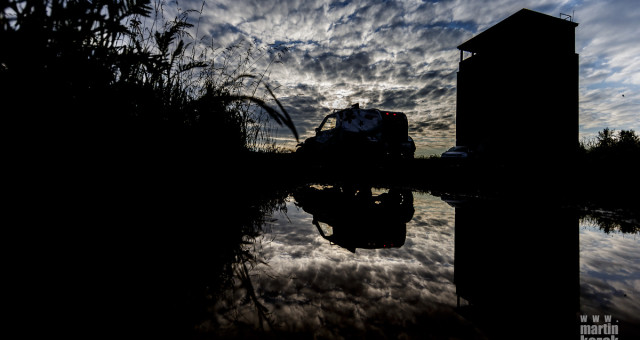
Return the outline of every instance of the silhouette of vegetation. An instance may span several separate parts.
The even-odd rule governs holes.
[[[81,215],[90,225],[105,219],[125,228],[122,237],[97,236],[115,249],[109,261],[117,269],[112,273],[116,280],[127,279],[126,287],[108,286],[126,309],[117,313],[135,325],[162,320],[190,334],[204,312],[232,285],[240,281],[243,291],[250,292],[250,269],[259,261],[248,250],[260,234],[265,214],[283,207],[272,186],[282,177],[274,172],[257,173],[252,156],[231,158],[248,150],[270,149],[270,124],[282,125],[298,138],[294,125],[269,82],[269,67],[279,62],[285,47],[265,47],[246,41],[224,48],[215,48],[211,37],[200,36],[197,20],[204,8],[193,10],[169,9],[164,1],[135,0],[119,1],[15,0],[0,2],[0,75],[5,130],[10,130],[10,148],[31,161],[24,166],[38,175],[29,177],[32,187],[20,188],[26,192],[64,192],[68,199],[47,201],[49,211]],[[248,295],[260,314],[261,325],[270,323],[268,312]],[[61,205],[75,206],[73,213]]]
[[[195,287],[197,294],[192,294],[191,308],[195,311],[191,320],[191,329],[200,335],[213,334],[220,334],[237,331],[234,327],[227,329],[232,325],[246,324],[245,332],[261,332],[272,330],[274,321],[267,307],[263,304],[255,290],[252,279],[260,270],[260,265],[269,265],[261,257],[259,249],[262,245],[266,217],[278,211],[286,212],[287,190],[274,190],[267,192],[254,192],[251,198],[242,197],[249,204],[237,204],[238,200],[229,201],[222,209],[232,213],[223,218],[224,224],[234,228],[216,229],[210,240],[215,242],[215,246],[203,247],[204,252],[198,255],[198,261],[204,262],[203,270],[199,273],[201,279]],[[219,317],[212,316],[211,313],[219,313]]]
[[[591,173],[607,179],[628,180],[630,185],[638,181],[632,181],[640,164],[640,137],[632,130],[621,130],[617,132],[608,128],[605,128],[597,134],[595,138],[584,140],[580,143],[579,154],[586,169]]]
[[[562,182],[570,184],[566,190],[573,192],[573,200],[584,204],[592,209],[598,209],[635,211],[638,203],[638,197],[637,193],[640,188],[640,183],[637,179],[637,175],[640,171],[640,138],[634,130],[621,130],[617,131],[609,128],[605,128],[594,137],[589,139],[584,139],[580,142],[577,152],[576,162],[572,162],[566,177]]]
[[[32,132],[34,136],[42,137],[42,133],[60,138],[69,133],[95,139],[119,140],[118,132],[133,130],[134,135],[150,130],[162,137],[170,135],[179,140],[189,136],[199,136],[197,142],[225,142],[225,146],[233,150],[269,148],[269,122],[286,126],[297,139],[297,132],[288,114],[266,82],[270,68],[287,49],[274,47],[260,48],[251,43],[240,43],[221,50],[205,43],[206,37],[198,37],[199,29],[191,16],[201,14],[205,4],[198,10],[172,9],[176,17],[167,20],[166,2],[158,0],[122,1],[13,0],[0,3],[0,37],[5,46],[0,53],[0,82],[16,126]],[[258,60],[270,58],[266,70],[257,71]]]
[[[607,234],[614,232],[629,233],[636,233],[640,232],[640,217],[636,211],[610,211],[593,209],[591,210],[587,210],[581,211],[581,223],[587,225],[595,226]]]
[[[585,157],[593,161],[611,163],[611,162],[624,164],[633,163],[637,163],[640,158],[640,138],[634,130],[621,130],[617,132],[608,128],[606,128],[599,132],[595,138],[587,140],[583,140],[580,145],[580,153]]]
[[[579,186],[575,188],[580,192],[579,200],[589,197],[590,203],[597,203],[597,207],[622,208],[636,210],[638,200],[637,193],[640,188],[640,183],[637,179],[637,175],[640,171],[640,139],[634,130],[627,130],[615,131],[605,127],[595,138],[583,140],[578,150],[578,161],[575,170],[575,180]]]
[[[113,209],[114,225],[125,225],[122,231],[100,236],[109,238],[108,247],[109,265],[116,269],[110,273],[117,280],[126,282],[124,287],[108,285],[105,290],[114,292],[118,297],[116,305],[112,306],[119,318],[114,327],[129,326],[142,329],[144,335],[164,335],[175,331],[175,338],[205,338],[226,333],[234,325],[242,325],[241,330],[259,333],[271,327],[273,319],[259,293],[254,290],[255,277],[264,269],[267,260],[260,251],[267,226],[264,221],[273,213],[286,210],[287,189],[240,183],[235,190],[220,189],[219,185],[201,187],[208,195],[194,195],[191,189],[159,187],[154,195],[129,195],[118,198],[119,204],[135,207],[125,213]],[[168,194],[160,194],[169,189]]]

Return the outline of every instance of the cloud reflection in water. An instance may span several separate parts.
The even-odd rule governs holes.
[[[410,337],[479,338],[500,330],[507,321],[516,332],[539,314],[571,334],[577,329],[572,323],[575,313],[608,314],[625,322],[625,331],[639,334],[640,250],[637,234],[610,234],[580,225],[578,277],[578,219],[571,209],[553,209],[544,204],[529,206],[520,202],[506,207],[500,204],[461,204],[458,211],[437,197],[426,194],[413,193],[413,218],[406,223],[406,238],[401,247],[380,249],[355,248],[355,253],[326,240],[313,223],[315,217],[301,209],[293,197],[289,198],[286,213],[273,214],[266,232],[252,247],[260,260],[250,270],[252,286],[259,302],[268,311],[269,323],[261,322],[255,306],[247,299],[246,288],[238,285],[232,296],[218,302],[214,309],[218,323],[215,331],[231,330],[229,334],[237,335],[237,329],[257,329],[261,323],[268,331],[332,338],[368,335],[396,338],[404,334]],[[479,316],[488,315],[493,324],[488,329]],[[463,298],[461,308],[457,308],[457,292]],[[471,309],[466,308],[470,299],[476,299]],[[505,237],[515,241],[505,243]],[[456,250],[458,258],[454,269]]]
[[[626,234],[619,232],[606,233],[593,227],[583,224],[580,229],[580,271],[581,283],[580,287],[581,301],[581,311],[586,314],[608,315],[636,325],[636,332],[640,332],[640,234]]]
[[[261,273],[252,278],[255,290],[271,313],[275,329],[287,332],[305,333],[330,337],[348,336],[353,333],[388,336],[406,333],[417,335],[476,332],[452,310],[456,307],[456,291],[453,282],[454,244],[454,209],[438,198],[424,194],[414,194],[415,216],[406,226],[406,243],[399,248],[385,249],[357,249],[354,254],[324,239],[312,223],[313,217],[295,205],[292,199],[288,202],[286,215],[276,214],[270,226],[271,232],[264,236],[261,250],[265,263],[254,268],[254,273]],[[248,323],[257,323],[248,309],[244,314]]]

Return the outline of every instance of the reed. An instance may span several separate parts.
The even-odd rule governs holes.
[[[185,10],[161,0],[122,1],[14,0],[0,3],[0,37],[7,47],[0,52],[0,82],[7,98],[11,98],[12,109],[22,126],[51,130],[82,131],[88,136],[102,128],[103,132],[124,128],[140,133],[144,130],[157,129],[160,136],[180,131],[181,135],[214,136],[197,138],[198,143],[205,141],[232,145],[237,149],[260,150],[270,148],[270,124],[285,125],[297,139],[298,134],[290,117],[267,82],[270,68],[286,50],[273,47],[261,47],[248,41],[221,49],[213,47],[214,38],[201,34],[199,24],[205,4],[198,9]],[[263,69],[258,68],[264,58],[271,58]]]

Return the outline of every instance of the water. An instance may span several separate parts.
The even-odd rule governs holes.
[[[623,320],[628,323],[626,331],[636,335],[640,334],[640,235],[636,233],[624,233],[617,231],[606,233],[596,224],[588,220],[581,223],[579,232],[580,242],[580,285],[581,311],[583,315],[611,315],[614,325],[616,320]],[[621,328],[621,332],[626,330]]]
[[[452,338],[469,339],[525,337],[530,334],[555,337],[563,333],[579,336],[579,315],[588,315],[591,326],[593,315],[610,315],[619,326],[618,338],[623,339],[640,334],[640,235],[600,229],[596,218],[585,218],[572,209],[514,197],[507,200],[485,201],[455,197],[441,197],[411,191],[351,187],[325,187],[302,188],[286,199],[286,209],[272,214],[264,225],[264,232],[245,247],[250,258],[237,266],[235,283],[211,307],[211,319],[202,323],[199,329],[224,337],[273,335],[277,337],[291,335],[320,338]]]

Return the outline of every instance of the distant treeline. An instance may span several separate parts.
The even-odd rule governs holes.
[[[640,138],[634,130],[621,130],[616,133],[617,131],[607,128],[597,133],[597,136],[591,139],[584,140],[580,143],[579,152],[581,156],[589,160],[599,162],[615,162],[621,164],[634,164],[640,162]]]
[[[284,48],[261,47],[249,42],[223,48],[213,46],[215,37],[200,36],[198,24],[203,8],[192,9],[168,8],[165,1],[133,0],[121,1],[12,0],[0,2],[0,79],[3,100],[5,124],[35,137],[66,138],[120,139],[123,131],[131,135],[146,133],[158,136],[200,136],[197,143],[223,143],[226,150],[263,149],[270,147],[269,124],[273,122],[286,126],[297,138],[297,133],[291,119],[266,82],[270,65],[277,62]]]

